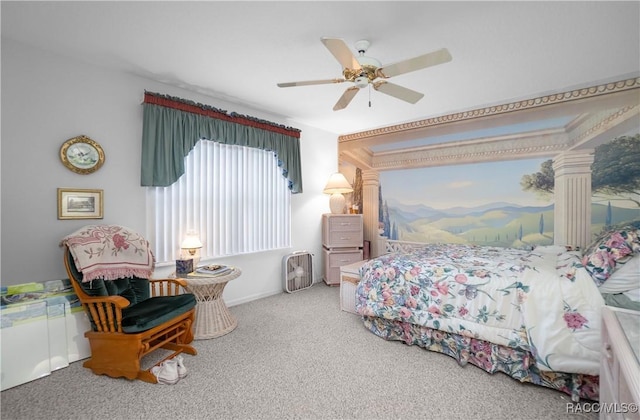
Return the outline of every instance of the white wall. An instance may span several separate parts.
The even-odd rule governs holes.
[[[121,224],[145,233],[145,189],[140,186],[140,165],[143,94],[145,90],[176,96],[301,129],[302,172],[304,193],[292,195],[292,248],[224,259],[228,263],[241,267],[243,275],[229,284],[225,290],[225,300],[232,305],[282,291],[281,258],[290,252],[303,249],[314,253],[314,270],[317,282],[321,276],[321,214],[328,211],[328,197],[321,193],[328,176],[337,170],[337,135],[302,125],[288,119],[120,72],[98,68],[86,63],[69,60],[2,38],[1,109],[2,113],[1,142],[1,282],[2,286],[38,281],[66,278],[59,241],[64,236],[87,224],[100,223]],[[104,189],[104,220],[57,220],[57,191],[58,187]],[[87,135],[102,145],[106,156],[104,167],[92,174],[79,176],[64,167],[59,158],[59,148],[65,140],[81,134]],[[170,268],[157,269],[156,276],[167,275]]]

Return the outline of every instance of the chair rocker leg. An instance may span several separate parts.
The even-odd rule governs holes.
[[[197,350],[192,346],[188,344],[167,343],[161,347],[165,349],[176,352],[168,358],[172,358],[182,352],[192,355],[197,355]]]
[[[137,340],[133,340],[121,339],[116,341],[103,339],[104,334],[93,334],[89,332],[85,334],[89,340],[91,349],[91,357],[83,363],[84,367],[91,369],[93,373],[100,375],[104,374],[115,378],[120,377],[124,377],[132,380],[137,378],[141,370],[140,363],[142,344]],[[122,338],[127,337],[122,334]]]
[[[96,374],[103,374],[113,377],[124,377],[132,380],[137,379],[151,383],[157,383],[157,377],[149,370],[141,370],[141,359],[147,355],[158,349],[164,349],[173,352],[155,365],[158,365],[165,361],[174,357],[183,352],[192,355],[197,355],[197,350],[189,344],[192,340],[191,329],[191,315],[187,319],[173,326],[160,331],[160,334],[151,331],[147,333],[138,334],[106,333],[100,333],[91,331],[84,333],[90,342],[91,350],[91,358],[84,362],[83,366],[90,369]]]

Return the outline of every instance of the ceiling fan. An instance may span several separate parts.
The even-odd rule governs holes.
[[[359,54],[356,58],[342,39],[334,38],[321,38],[321,41],[343,67],[343,78],[278,83],[278,87],[290,87],[349,82],[353,82],[354,86],[347,88],[333,108],[334,111],[345,109],[361,88],[372,86],[375,90],[413,104],[419,101],[425,95],[419,92],[388,82],[388,78],[433,66],[451,61],[452,57],[446,48],[388,65],[383,66],[377,59],[364,55],[371,44],[366,40],[356,41],[355,46]]]

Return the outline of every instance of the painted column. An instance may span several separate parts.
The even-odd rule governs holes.
[[[553,159],[553,168],[555,173],[554,192],[554,244],[576,246],[583,248],[591,242],[591,165],[594,159],[593,149],[585,150],[564,152]]]
[[[363,213],[364,235],[364,240],[370,241],[370,258],[376,257],[382,254],[378,243],[379,233],[378,235],[379,209],[379,172],[372,170],[362,170],[363,194]]]

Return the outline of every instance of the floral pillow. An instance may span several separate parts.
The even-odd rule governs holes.
[[[613,273],[616,268],[617,261],[627,260],[636,252],[640,252],[640,230],[633,226],[629,226],[619,230],[612,231],[600,236],[592,245],[588,247],[582,259],[582,263],[590,274],[595,282],[598,286],[602,285]]]
[[[611,226],[602,230],[588,247],[584,251],[584,255],[590,254],[595,251],[606,242],[610,240],[611,236],[618,233],[624,238],[630,248],[635,252],[640,252],[640,221],[637,221],[626,224]]]
[[[624,293],[636,289],[640,291],[640,252],[632,255],[629,259],[625,258],[616,262],[615,272],[599,287],[601,293]]]

